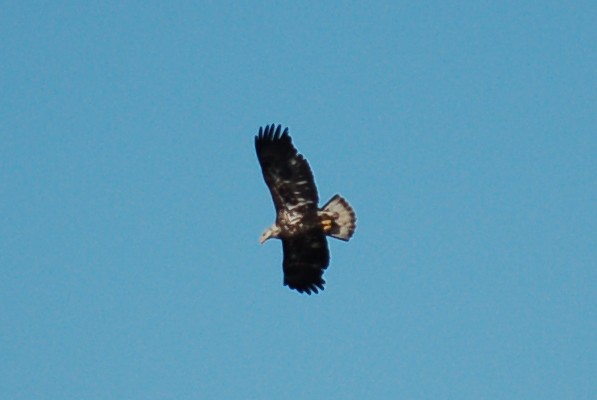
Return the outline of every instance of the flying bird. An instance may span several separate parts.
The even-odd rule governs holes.
[[[346,241],[352,237],[356,227],[356,217],[353,209],[344,198],[336,193],[322,208],[318,207],[318,194],[311,169],[307,161],[293,145],[287,128],[281,131],[281,126],[273,124],[260,129],[255,139],[255,148],[265,182],[271,192],[276,212],[276,222],[264,231],[259,240],[261,244],[272,237],[282,240],[284,285],[301,293],[312,294],[324,289],[325,282],[322,276],[329,263],[329,253],[326,236]]]

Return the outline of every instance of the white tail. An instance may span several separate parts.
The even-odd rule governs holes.
[[[337,194],[336,194],[321,209],[323,217],[332,217],[332,224],[331,228],[327,233],[328,235],[341,240],[348,241],[352,236],[356,228],[356,216],[354,210],[344,198]]]

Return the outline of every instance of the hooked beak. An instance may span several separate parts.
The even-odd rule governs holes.
[[[271,231],[268,230],[264,232],[259,239],[259,242],[261,245],[271,237]]]

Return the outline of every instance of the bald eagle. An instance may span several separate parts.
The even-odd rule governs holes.
[[[297,152],[288,133],[288,127],[282,133],[280,124],[276,128],[273,124],[260,129],[255,139],[255,148],[265,182],[271,192],[276,212],[276,222],[264,231],[260,238],[260,244],[273,237],[282,240],[284,285],[301,293],[312,294],[324,289],[323,273],[329,264],[329,253],[326,236],[346,241],[352,237],[356,227],[356,217],[353,209],[344,198],[337,194],[330,199],[322,208],[318,207],[318,193],[310,167],[306,159]]]

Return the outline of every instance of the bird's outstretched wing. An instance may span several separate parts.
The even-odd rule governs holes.
[[[305,234],[282,240],[284,257],[283,261],[284,281],[285,285],[302,293],[306,292],[307,294],[316,293],[320,290],[323,290],[325,282],[322,277],[325,270],[329,264],[329,252],[325,235],[323,231],[318,229],[313,229]]]
[[[264,179],[271,193],[275,207],[277,211],[285,208],[302,212],[317,211],[318,195],[312,172],[306,159],[296,150],[288,133],[288,127],[282,133],[280,124],[276,128],[273,124],[260,129],[259,133],[255,138],[255,146],[257,155],[262,171]]]

